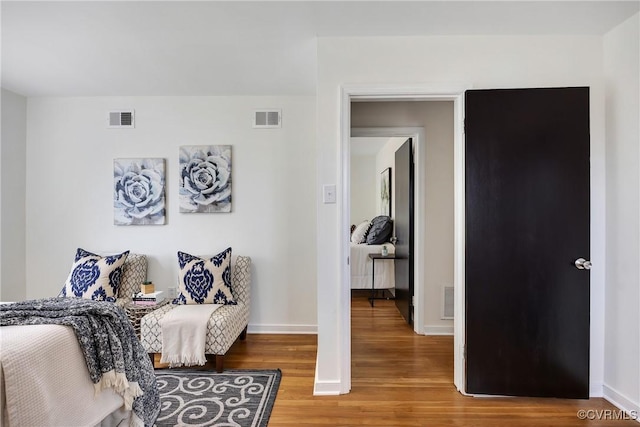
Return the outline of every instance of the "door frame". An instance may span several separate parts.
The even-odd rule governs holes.
[[[468,85],[442,86],[423,85],[415,86],[393,85],[375,85],[343,85],[341,89],[340,110],[340,142],[339,159],[342,209],[339,213],[340,247],[340,276],[341,286],[339,296],[339,333],[341,372],[341,393],[348,393],[351,388],[351,314],[350,271],[348,260],[350,254],[349,243],[350,221],[350,168],[351,104],[352,100],[382,101],[453,101],[454,105],[454,330],[454,384],[459,392],[465,393],[464,350],[465,337],[464,300],[464,238],[465,234],[464,199],[464,92],[472,87]],[[425,226],[418,227],[416,218],[416,232]],[[414,323],[414,328],[425,321]],[[422,199],[416,203],[424,203]],[[417,182],[421,175],[417,175]]]
[[[420,195],[424,194],[424,182],[426,182],[426,143],[424,127],[364,127],[360,128],[351,128],[351,137],[400,137],[413,139],[414,159],[415,169],[414,174],[414,248],[415,260],[425,253],[425,242],[422,233],[426,226],[424,215],[426,211],[426,199]],[[424,299],[425,285],[424,280],[425,274],[423,265],[414,261],[414,296],[415,300],[414,309],[414,332],[421,335],[425,335],[424,322]],[[348,279],[350,289],[350,275]]]

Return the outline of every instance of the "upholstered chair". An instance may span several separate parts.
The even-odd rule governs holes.
[[[238,338],[245,340],[249,316],[251,272],[251,258],[244,256],[237,256],[232,264],[232,273],[231,271],[233,293],[237,303],[236,305],[225,305],[212,313],[207,325],[207,332],[205,348],[205,354],[215,356],[216,371],[222,372],[224,365],[224,357],[231,346]],[[168,304],[144,316],[141,321],[141,341],[146,350],[153,357],[155,353],[162,353],[162,329],[159,322],[165,314],[177,306],[173,304]]]
[[[133,295],[140,292],[140,285],[146,281],[148,264],[146,256],[142,254],[130,253],[123,265],[121,280],[116,303],[122,307],[126,304],[133,301],[132,300]]]

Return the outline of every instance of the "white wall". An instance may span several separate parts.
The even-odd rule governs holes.
[[[640,411],[640,286],[640,146],[640,108],[639,104],[640,80],[639,56],[640,50],[640,14],[636,14],[604,36],[604,69],[606,81],[606,199],[607,203],[606,222],[607,249],[606,260],[606,307],[605,330],[606,341],[604,381],[605,396],[626,409]]]
[[[377,205],[378,193],[376,189],[377,176],[376,171],[376,155],[351,155],[351,173],[350,178],[352,191],[351,194],[351,224],[357,225],[365,220],[371,220],[378,212]]]
[[[425,242],[424,258],[415,261],[424,264],[424,326],[427,333],[446,331],[453,332],[453,320],[441,320],[442,286],[453,286],[454,266],[454,142],[453,103],[444,101],[412,102],[362,102],[352,103],[351,127],[421,127],[425,129],[426,165],[426,182],[423,187],[426,209],[424,213],[426,227],[421,237]],[[404,142],[405,138],[399,138],[395,145],[387,149],[389,159],[393,162],[396,149]],[[384,168],[379,165],[378,170]]]
[[[161,290],[176,285],[177,279],[176,250],[198,254],[212,254],[231,246],[235,254],[249,255],[253,261],[252,305],[249,331],[314,332],[316,327],[316,259],[314,147],[315,97],[87,97],[82,98],[30,98],[28,105],[27,128],[27,266],[38,266],[27,270],[27,297],[43,297],[57,294],[66,278],[77,247],[104,252],[129,250],[150,256],[148,276]],[[232,144],[232,213],[194,214],[178,213],[178,152],[180,145]],[[158,157],[166,159],[166,178],[167,224],[159,226],[113,226],[113,159],[126,158]],[[252,129],[253,108],[282,107],[284,120],[282,129]],[[106,119],[109,109],[135,108],[136,129],[106,129]]]
[[[2,88],[1,99],[1,134],[0,203],[0,233],[1,237],[0,256],[0,301],[17,301],[24,300],[26,295],[25,270],[25,227],[26,159],[26,120],[27,102],[26,98]]]
[[[592,295],[591,372],[592,394],[601,393],[603,374],[604,225],[604,89],[602,73],[602,37],[592,36],[433,36],[435,37],[322,38],[318,40],[317,120],[323,125],[317,128],[318,185],[316,189],[317,200],[321,200],[320,184],[335,183],[341,190],[340,171],[340,88],[344,84],[429,85],[435,88],[468,85],[479,88],[562,86],[591,86],[591,97],[592,227],[591,231],[592,245],[591,251],[594,267],[591,271]],[[318,282],[327,285],[318,287],[318,361],[316,375],[316,392],[345,392],[343,385],[349,385],[340,357],[345,331],[349,329],[340,311],[342,300],[340,266],[345,262],[339,258],[341,242],[339,224],[341,202],[334,205],[318,205],[318,250]]]

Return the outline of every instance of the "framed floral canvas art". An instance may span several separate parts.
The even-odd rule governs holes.
[[[114,225],[160,225],[165,224],[165,160],[161,158],[150,158],[146,159],[114,159]]]
[[[180,146],[179,161],[179,200],[180,212],[194,213],[207,212],[231,212],[231,186],[232,182],[231,169],[231,145],[212,145],[208,146]]]

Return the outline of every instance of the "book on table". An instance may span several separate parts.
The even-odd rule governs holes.
[[[134,300],[133,303],[134,305],[141,306],[153,306],[157,305],[163,301],[164,300],[156,301],[138,301]]]
[[[157,291],[155,292],[146,294],[142,293],[138,293],[133,296],[133,300],[134,304],[143,305],[154,305],[159,303],[164,300],[164,291]]]

